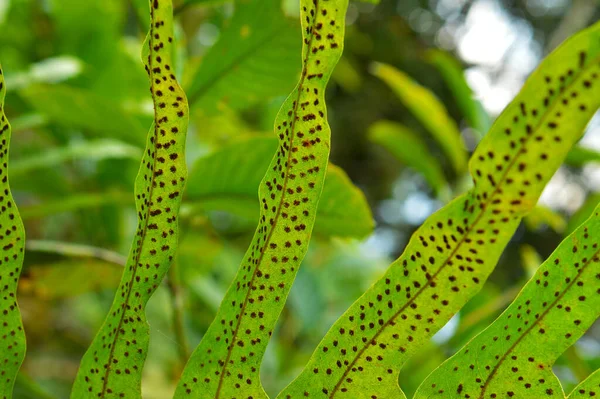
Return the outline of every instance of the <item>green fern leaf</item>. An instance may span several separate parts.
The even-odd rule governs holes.
[[[168,269],[176,251],[178,231],[177,225],[179,208],[187,173],[184,157],[185,138],[188,121],[188,107],[184,92],[178,84],[172,70],[172,5],[170,0],[152,0],[150,4],[151,26],[142,54],[150,80],[155,109],[153,125],[148,135],[146,148],[135,184],[136,207],[138,212],[138,228],[118,291],[107,318],[82,360],[72,393],[71,398],[140,398],[142,369],[147,353],[149,334],[145,316],[145,307],[148,300],[157,288]]]
[[[0,170],[2,197],[0,197],[0,226],[2,230],[0,234],[0,245],[2,249],[2,258],[0,262],[0,398],[6,399],[11,398],[15,379],[25,356],[26,346],[26,341],[20,314],[16,299],[18,279],[20,274],[23,262],[25,234],[23,224],[10,190],[8,179],[8,150],[11,137],[11,128],[4,112],[4,102],[6,91],[3,72],[0,65],[0,135],[2,139],[0,146],[0,158],[4,159]]]
[[[552,367],[557,358],[581,336],[600,315],[600,214],[599,206],[591,218],[565,239],[547,261],[543,263],[515,300],[495,322],[439,367],[427,378],[416,393],[415,398],[510,398],[565,398],[558,378],[552,372]]]
[[[260,364],[270,336],[308,246],[327,167],[330,143],[330,129],[328,125],[324,96],[327,82],[342,52],[347,0],[301,0],[302,33],[304,38],[302,74],[299,83],[284,103],[276,118],[275,131],[280,140],[279,147],[259,188],[261,214],[257,230],[234,281],[228,290],[214,321],[187,364],[176,392],[175,398],[267,398],[259,379]]]
[[[256,220],[259,216],[259,199],[256,194],[261,181],[269,167],[272,155],[279,145],[278,137],[268,136],[253,136],[233,141],[205,157],[199,158],[191,168],[187,188],[186,200],[190,200],[192,209],[209,210],[223,210],[251,220]],[[363,238],[372,233],[374,226],[372,215],[365,197],[358,187],[354,186],[343,170],[335,165],[329,164],[322,193],[321,194],[313,233],[322,236],[336,236],[358,238]]]
[[[455,122],[449,115],[443,103],[436,97],[434,93],[412,80],[408,75],[390,65],[379,63],[375,63],[372,69],[372,73],[384,81],[397,95],[406,106],[431,134],[448,157],[455,171],[459,174],[466,170],[468,156],[458,127]]]
[[[597,370],[577,386],[571,393],[568,397],[568,399],[587,399],[591,398],[600,397],[600,370]]]
[[[535,204],[544,186],[559,166],[600,104],[600,62],[600,23],[573,37],[547,58],[531,76],[519,94],[498,119],[477,148],[470,162],[470,169],[475,186],[430,217],[415,233],[401,256],[388,270],[334,325],[319,345],[304,371],[278,396],[283,399],[311,397],[388,398],[404,396],[397,385],[399,370],[409,356],[451,318],[482,286],[523,217]]]

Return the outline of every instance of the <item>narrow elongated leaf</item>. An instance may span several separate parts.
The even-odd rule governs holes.
[[[369,128],[369,138],[374,142],[381,145],[393,154],[398,160],[420,172],[435,192],[438,193],[446,187],[447,183],[440,164],[430,152],[424,142],[411,130],[400,124],[388,121],[380,121]]]
[[[18,280],[23,262],[23,252],[25,237],[23,225],[9,187],[8,176],[8,167],[9,145],[11,137],[11,128],[4,112],[4,102],[6,91],[3,72],[0,65],[0,136],[2,140],[0,146],[2,165],[0,169],[0,188],[2,192],[0,199],[0,224],[2,231],[0,235],[0,246],[2,250],[2,259],[0,263],[0,398],[7,399],[12,397],[12,392],[16,377],[25,355],[26,345],[22,322],[16,299]]]
[[[592,149],[579,146],[575,146],[569,153],[565,161],[567,165],[577,167],[581,167],[588,163],[592,162],[596,163],[600,162],[600,152]]]
[[[203,210],[225,210],[240,216],[255,219],[259,217],[259,200],[256,194],[261,181],[269,166],[271,156],[279,145],[276,137],[261,137],[243,138],[223,147],[211,154],[198,160],[190,172],[186,198]],[[315,223],[314,231],[319,234],[361,238],[371,233],[374,226],[373,218],[367,202],[361,191],[353,185],[342,169],[330,164],[328,168]]]
[[[136,207],[138,212],[138,227],[121,282],[108,316],[83,359],[72,392],[71,398],[141,398],[141,376],[148,346],[149,332],[145,316],[145,305],[158,286],[167,271],[176,251],[178,230],[178,212],[187,173],[184,157],[185,134],[187,130],[188,112],[187,101],[171,70],[173,40],[172,5],[170,0],[153,0],[150,4],[151,26],[142,54],[150,80],[155,109],[154,123],[148,135],[146,148],[135,184]]]
[[[600,104],[600,84],[598,80],[600,48],[600,23],[571,39],[548,57],[530,77],[519,94],[498,119],[477,148],[470,162],[470,169],[475,187],[431,216],[414,234],[400,258],[394,262],[383,277],[346,311],[334,325],[319,345],[304,371],[278,397],[283,398],[323,397],[366,398],[393,398],[402,396],[397,381],[400,368],[409,356],[451,318],[480,288],[493,269],[501,253],[525,214],[534,206],[544,186],[562,162],[569,149],[579,138],[585,126]],[[578,93],[573,101],[572,92]]]
[[[215,319],[187,364],[175,394],[175,398],[267,398],[260,382],[259,371],[261,362],[276,321],[281,311],[301,262],[307,250],[324,181],[330,145],[330,129],[328,124],[324,97],[326,85],[342,51],[345,25],[344,20],[348,0],[301,0],[301,17],[304,42],[302,53],[303,71],[297,86],[283,104],[275,120],[275,131],[280,140],[279,146],[259,189],[261,215],[257,230],[233,283],[229,288]]]
[[[372,67],[373,74],[383,80],[398,96],[406,106],[427,129],[437,141],[450,160],[452,165],[457,173],[465,171],[467,164],[467,153],[457,126],[448,114],[444,106],[431,91],[416,83],[406,74],[389,65],[378,63]]]
[[[597,370],[585,380],[578,385],[571,393],[568,397],[568,399],[587,399],[596,397],[600,396],[600,370]]]
[[[297,24],[283,15],[280,0],[250,0],[237,2],[235,12],[226,29],[221,32],[219,39],[203,58],[200,66],[187,89],[191,105],[201,107],[204,112],[215,112],[222,104],[235,109],[246,107],[259,100],[286,94],[291,90],[299,72],[300,37]]]
[[[415,399],[452,398],[565,398],[558,378],[552,373],[552,367],[557,358],[581,336],[600,315],[600,208],[596,208],[593,216],[563,241],[550,257],[543,263],[515,300],[497,320],[433,372],[423,383],[415,395]]]
[[[465,78],[463,71],[459,62],[449,54],[441,50],[430,50],[427,54],[427,58],[439,71],[452,92],[463,115],[470,126],[477,131],[480,138],[486,133],[490,127],[490,119],[481,103],[474,98],[474,95]]]
[[[78,143],[74,143],[64,147],[56,147],[34,155],[27,158],[23,158],[13,164],[10,171],[15,174],[25,174],[33,170],[45,168],[51,168],[65,161],[83,159],[87,161],[94,160],[126,158],[124,159],[139,159],[142,152],[141,148],[115,140],[107,139],[99,139]]]

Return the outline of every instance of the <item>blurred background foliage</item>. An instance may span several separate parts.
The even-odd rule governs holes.
[[[400,254],[415,228],[430,214],[470,185],[466,167],[469,154],[539,61],[569,35],[600,19],[600,5],[594,0],[383,0],[378,4],[352,2],[348,11],[346,49],[326,93],[333,138],[331,160],[312,242],[272,340],[261,370],[264,386],[272,396],[295,377],[331,324],[385,269],[391,260]],[[16,387],[15,398],[67,398],[81,357],[110,306],[135,229],[132,187],[145,138],[152,119],[152,104],[139,54],[148,24],[147,0],[0,0],[0,55],[8,85],[6,110],[13,127],[10,173],[13,190],[26,225],[28,244],[19,296],[28,339],[28,354]],[[144,398],[169,398],[187,357],[207,328],[252,236],[258,211],[257,186],[277,145],[271,128],[277,110],[299,76],[301,43],[297,0],[176,0],[177,71],[191,102],[191,125],[187,146],[190,176],[181,217],[180,252],[167,280],[148,304],[151,344],[143,380]],[[549,184],[537,207],[519,229],[483,290],[406,366],[399,382],[409,398],[427,374],[490,322],[506,307],[536,268],[600,200],[600,120],[595,117],[584,138]],[[600,365],[600,326],[596,325],[554,366],[567,391]]]

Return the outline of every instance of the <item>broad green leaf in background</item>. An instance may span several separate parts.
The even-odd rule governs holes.
[[[73,143],[64,147],[56,147],[33,156],[15,161],[11,167],[11,173],[16,174],[24,174],[36,169],[45,168],[51,168],[65,161],[74,160],[84,160],[88,161],[115,158],[122,158],[139,160],[142,154],[142,149],[138,147],[116,140],[110,139],[97,139],[78,143]]]
[[[545,59],[527,81],[522,90],[496,121],[471,158],[470,167],[474,187],[431,216],[414,234],[402,255],[374,285],[341,316],[319,345],[305,369],[278,397],[286,399],[316,397],[372,398],[404,397],[397,384],[399,371],[409,357],[456,313],[483,285],[523,217],[535,204],[545,185],[562,162],[571,146],[578,140],[586,125],[600,105],[599,59],[600,55],[600,22],[572,38]],[[571,96],[577,91],[576,100]]]
[[[148,135],[147,144],[135,185],[136,206],[138,215],[138,225],[135,238],[118,291],[108,316],[83,359],[71,394],[71,398],[140,398],[142,369],[147,353],[149,334],[145,313],[146,303],[158,286],[168,269],[176,251],[178,231],[178,211],[187,174],[184,149],[188,120],[188,108],[186,99],[172,72],[173,22],[171,0],[153,0],[150,7],[151,27],[143,48],[142,55],[149,77],[155,109],[153,125]]]
[[[205,113],[211,113],[224,106],[236,109],[246,107],[260,100],[289,93],[300,71],[300,38],[297,22],[286,18],[282,13],[280,0],[249,0],[235,2],[235,12],[226,29],[221,32],[219,39],[204,56],[200,66],[186,87],[191,105],[200,107]]]
[[[23,262],[25,235],[23,225],[9,187],[8,174],[8,167],[9,147],[11,136],[11,128],[4,112],[4,102],[6,91],[4,83],[4,75],[0,65],[0,136],[2,140],[0,144],[0,156],[2,163],[0,170],[0,187],[2,191],[0,198],[0,245],[2,249],[2,258],[0,262],[0,397],[4,399],[11,398],[15,379],[25,355],[26,347],[25,335],[16,299],[18,280]]]
[[[600,396],[600,370],[596,370],[595,372],[591,374],[588,378],[579,384],[571,393],[568,397],[568,399],[587,399]]]
[[[87,90],[61,85],[32,85],[20,92],[36,111],[45,116],[51,121],[63,126],[84,129],[96,134],[100,133],[104,137],[110,137],[138,145],[142,144],[145,133],[142,123],[127,113],[116,103],[101,97]]]
[[[447,113],[446,108],[432,92],[415,82],[406,74],[387,64],[375,63],[372,68],[372,73],[384,81],[398,96],[406,106],[432,135],[439,144],[449,159],[455,171],[460,174],[466,170],[467,162],[467,153],[458,128],[456,124]]]
[[[401,162],[421,173],[437,195],[447,188],[447,182],[441,166],[418,135],[408,128],[398,123],[387,121],[380,121],[369,127],[369,139],[385,148]]]
[[[415,399],[449,398],[502,398],[506,397],[527,398],[564,398],[563,390],[559,381],[552,371],[552,367],[559,355],[576,342],[600,315],[600,208],[596,208],[593,216],[563,241],[550,257],[540,267],[515,300],[497,320],[433,372],[423,383],[415,395]]]
[[[229,398],[238,397],[267,398],[260,380],[259,370],[268,342],[302,260],[306,254],[326,173],[330,144],[330,129],[328,124],[324,96],[327,83],[334,68],[341,55],[344,42],[345,15],[348,0],[302,0],[300,6],[304,43],[302,51],[303,72],[296,87],[285,101],[275,119],[275,133],[280,139],[278,148],[260,185],[259,192],[261,214],[257,230],[233,283],[229,288],[213,322],[189,360],[176,390],[175,398]]]
[[[588,163],[593,162],[597,163],[600,162],[600,152],[592,149],[577,145],[570,151],[565,161],[566,164],[572,166],[577,167],[581,167]]]
[[[198,160],[191,169],[187,189],[186,202],[203,210],[224,210],[256,221],[259,215],[259,202],[256,194],[261,180],[268,168],[271,156],[278,147],[277,137],[267,136],[256,136],[237,140]],[[316,218],[314,230],[317,234],[348,237],[363,238],[372,232],[374,224],[370,209],[362,192],[353,185],[342,169],[330,164],[328,168]]]
[[[463,115],[467,122],[478,134],[480,139],[489,130],[491,123],[490,118],[480,102],[475,98],[473,93],[465,78],[463,70],[458,60],[445,51],[434,49],[426,52],[426,59],[437,68],[452,92]]]

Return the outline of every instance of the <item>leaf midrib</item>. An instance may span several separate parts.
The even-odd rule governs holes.
[[[138,268],[138,264],[141,256],[147,230],[152,202],[155,178],[156,158],[156,148],[154,148],[152,167],[152,177],[150,181],[150,191],[148,197],[149,202],[146,208],[146,216],[142,228],[142,234],[140,238],[138,250],[133,263],[133,272],[127,288],[127,293],[122,308],[121,314],[114,337],[111,344],[107,366],[105,370],[102,389],[100,397],[104,398],[106,392],[116,345],[124,320],[127,307],[133,287],[133,283],[135,279]],[[150,7],[151,19],[148,44],[149,48],[148,65],[149,71],[153,70],[152,66],[153,62],[152,51],[153,53],[154,11],[152,4]],[[158,122],[156,104],[154,110],[154,139],[151,143],[155,143],[158,136]],[[151,73],[150,72],[150,78],[153,100],[155,83]]]
[[[572,81],[563,88],[548,107],[545,113],[541,116],[539,121],[535,127],[522,143],[522,145],[503,173],[494,190],[485,203],[482,203],[481,211],[474,221],[457,244],[455,248],[440,267],[433,275],[423,287],[418,290],[415,295],[411,298],[381,326],[374,336],[363,345],[353,360],[349,364],[342,375],[339,379],[328,398],[333,398],[336,392],[338,391],[349,372],[357,361],[367,349],[372,341],[377,339],[382,332],[409,306],[417,299],[424,290],[428,288],[429,282],[433,281],[448,264],[448,263],[455,255],[463,243],[479,222],[485,213],[485,211],[496,195],[501,191],[500,188],[505,181],[509,172],[522,154],[521,149],[525,148],[531,137],[535,136],[534,132],[538,130],[551,114],[554,109],[560,102],[568,88],[572,87],[579,79],[584,72],[598,61],[600,57],[596,57],[594,61],[589,63],[578,72],[574,76]]]
[[[306,47],[306,51],[302,60],[302,73],[296,89],[297,91],[296,101],[293,105],[292,114],[292,119],[290,127],[290,136],[286,170],[282,193],[272,226],[262,248],[266,248],[270,242],[281,212],[283,201],[286,196],[286,190],[289,178],[289,173],[292,163],[291,164],[292,149],[295,136],[294,132],[296,123],[300,96],[301,96],[308,66],[307,61],[310,55],[310,51],[314,36],[314,25],[317,18],[314,18],[311,25],[311,35]],[[244,316],[244,312],[248,302],[252,284],[262,263],[265,251],[260,251],[257,264],[248,283],[249,288],[246,293],[240,312],[240,317],[238,317],[230,345],[228,347],[227,355],[219,376],[218,385],[215,395],[215,399],[219,398],[229,362],[233,351],[241,323]],[[315,8],[315,14],[317,16],[320,0],[314,0]]]
[[[543,311],[540,317],[536,318],[532,324],[519,336],[494,367],[484,383],[478,399],[482,399],[491,381],[507,357],[530,331],[541,322],[541,321],[556,305],[572,287],[576,282],[577,280],[590,264],[595,261],[600,254],[600,248],[589,259],[578,271],[577,276],[573,278],[564,290],[551,304],[548,308]]]

